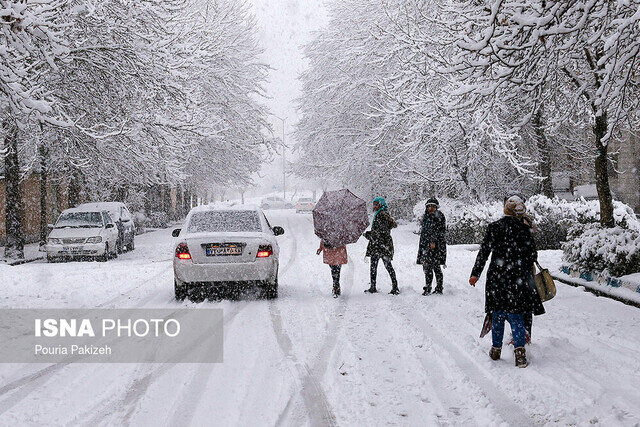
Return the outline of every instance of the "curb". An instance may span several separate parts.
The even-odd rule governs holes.
[[[559,273],[553,273],[551,274],[554,279],[562,283],[575,287],[583,287],[585,292],[590,292],[597,296],[605,297],[625,304],[633,307],[640,308],[640,294],[638,294],[638,299],[629,298],[624,295],[615,294],[611,291],[619,288],[619,286],[615,286],[603,284],[597,282],[589,281],[579,277],[572,277],[563,272]],[[624,288],[633,291],[625,286]]]

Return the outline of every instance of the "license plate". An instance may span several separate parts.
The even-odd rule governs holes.
[[[67,247],[63,246],[62,249],[63,252],[74,253],[80,252],[82,248],[80,247]]]
[[[238,256],[242,255],[243,251],[243,245],[237,244],[210,244],[206,246],[206,256]]]

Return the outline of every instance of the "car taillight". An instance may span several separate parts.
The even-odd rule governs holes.
[[[270,245],[260,245],[258,249],[257,256],[257,258],[264,258],[268,257],[273,253],[272,246]]]
[[[311,203],[309,203],[309,206],[311,207],[314,205]]]
[[[183,260],[189,260],[191,259],[191,255],[187,244],[183,242],[179,244],[176,248],[176,257]]]
[[[298,207],[300,207],[300,204],[295,205]]]

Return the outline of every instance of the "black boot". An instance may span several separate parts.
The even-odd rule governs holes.
[[[394,295],[398,295],[400,293],[397,285],[394,285],[389,293],[390,294]]]
[[[370,288],[364,291],[366,293],[376,293],[378,292],[375,285],[371,285]]]
[[[431,288],[425,287],[424,286],[422,295],[424,296],[428,296],[431,292]]]
[[[340,287],[334,287],[333,290],[333,296],[334,298],[338,298],[340,295],[341,294]]]

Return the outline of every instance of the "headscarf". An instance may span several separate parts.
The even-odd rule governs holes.
[[[388,208],[386,201],[383,197],[376,197],[373,201],[373,202],[377,202],[381,207],[374,213],[372,224],[374,220],[375,222],[375,219],[378,213],[382,211],[387,210]]]
[[[504,215],[508,216],[512,216],[520,218],[526,213],[526,207],[523,199],[518,195],[513,195],[505,200],[504,207]]]

